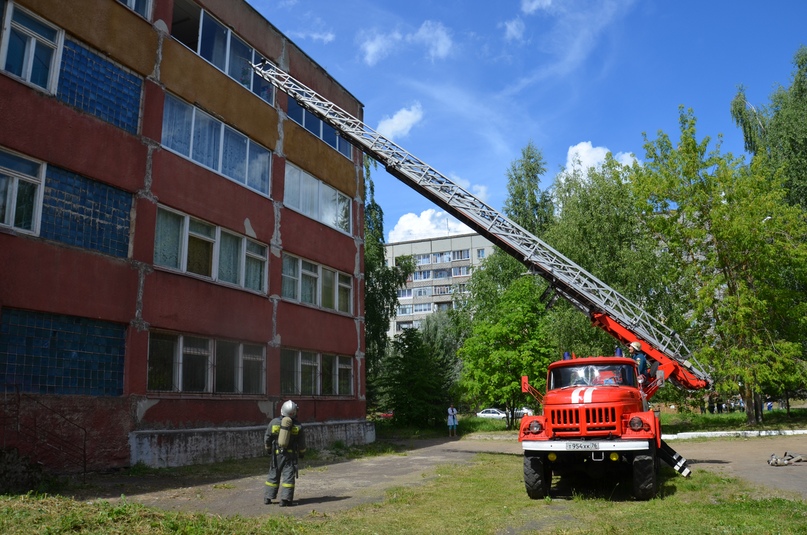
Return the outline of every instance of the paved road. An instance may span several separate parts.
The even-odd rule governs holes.
[[[502,439],[464,437],[453,439],[411,441],[407,445],[413,448],[403,454],[366,458],[303,469],[297,482],[296,507],[286,508],[262,504],[265,474],[223,481],[205,482],[184,481],[174,478],[162,481],[152,479],[139,481],[127,475],[124,488],[115,478],[97,478],[91,481],[95,496],[84,493],[78,497],[84,500],[98,498],[117,501],[123,492],[128,500],[164,509],[227,515],[257,516],[270,513],[304,516],[314,513],[334,513],[363,504],[383,501],[388,487],[421,485],[431,477],[437,465],[468,462],[478,453],[485,452],[522,456],[521,444],[509,437]],[[696,478],[699,469],[714,470],[768,487],[771,493],[807,500],[807,462],[781,467],[771,467],[766,462],[772,453],[782,456],[786,451],[807,454],[807,434],[796,436],[763,437],[740,439],[700,440],[670,440],[670,445],[689,460]]]

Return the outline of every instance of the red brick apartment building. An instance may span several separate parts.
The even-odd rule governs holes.
[[[97,470],[132,465],[171,466],[261,455],[265,425],[286,398],[297,402],[313,448],[338,440],[350,444],[374,441],[374,426],[365,419],[363,348],[363,182],[360,152],[295,102],[252,73],[249,63],[269,60],[360,119],[362,104],[244,0],[0,0],[2,23],[0,38],[0,365],[2,444],[57,470]]]

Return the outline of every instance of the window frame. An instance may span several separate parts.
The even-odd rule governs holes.
[[[155,225],[154,252],[152,260],[153,264],[156,268],[168,270],[224,285],[241,289],[262,295],[266,295],[268,282],[269,246],[251,238],[173,209],[163,205],[157,205],[157,221]],[[161,236],[159,231],[160,221],[159,216],[161,212],[180,220],[179,230],[180,236],[177,244],[177,266],[159,262],[157,255],[164,250],[160,247]],[[222,234],[240,239],[239,253],[238,284],[219,278],[222,241]],[[210,275],[188,270],[188,260],[191,239],[212,244],[212,249],[210,259]],[[257,253],[247,254],[249,244],[262,248],[264,252],[260,289],[253,288],[248,285],[246,267],[248,259],[260,259]],[[211,228],[213,233],[212,237],[192,232],[191,227],[193,223]],[[166,248],[175,244],[169,242],[165,242]]]
[[[171,37],[193,52],[228,77],[271,106],[275,107],[276,90],[272,84],[266,81],[255,72],[250,69],[248,86],[242,80],[231,75],[232,43],[234,38],[250,49],[250,61],[254,64],[259,64],[267,60],[261,52],[251,45],[241,36],[237,34],[229,27],[207,10],[190,0],[175,0],[174,11],[172,15],[172,22]],[[225,33],[225,44],[222,53],[224,62],[222,66],[217,65],[214,61],[202,54],[204,34],[204,26],[208,18]],[[174,32],[174,18],[177,10],[181,10],[182,14],[193,17],[196,24],[195,47],[191,47],[188,42],[182,39],[183,35]],[[271,92],[267,95],[261,94],[267,89]],[[183,8],[187,6],[196,9],[187,10]],[[256,88],[256,83],[261,85]],[[188,38],[186,33],[183,37]]]
[[[13,0],[7,0],[2,14],[2,39],[0,43],[0,69],[8,75],[36,89],[54,95],[58,89],[59,70],[64,43],[64,30],[29,10],[19,5]],[[24,46],[21,70],[21,74],[17,74],[8,70],[7,66],[12,30],[24,35],[27,39]],[[36,51],[38,46],[44,46],[52,51],[47,69],[48,77],[47,84],[43,86],[32,80],[32,75],[36,61]],[[55,32],[55,38],[51,40],[17,21],[12,20],[16,11]],[[31,39],[35,40],[33,50],[31,46]]]
[[[280,368],[281,372],[280,389],[281,395],[292,395],[312,397],[338,397],[342,398],[355,397],[354,386],[355,367],[353,357],[342,355],[283,347],[280,356]],[[330,366],[324,364],[328,359],[332,360]],[[347,385],[347,392],[343,392],[342,385]],[[331,375],[326,379],[326,372]],[[326,385],[330,387],[326,393]],[[343,377],[346,372],[347,378]]]
[[[151,330],[149,334],[147,377],[147,393],[174,393],[208,395],[264,396],[266,392],[266,347],[260,344],[160,330]],[[154,355],[152,343],[155,339],[154,335],[161,338],[162,343],[169,340],[173,342],[171,365],[165,367],[171,370],[171,389],[152,387],[151,373]],[[235,389],[223,391],[218,389],[219,343],[237,345],[233,367]],[[204,371],[204,388],[189,390],[186,386],[188,379],[185,374],[193,371],[186,368],[189,359],[193,354],[205,356]],[[244,365],[246,361],[256,362],[261,360],[261,367],[259,392],[245,392],[245,378],[254,378],[254,373],[245,373]],[[206,348],[190,348],[187,342],[191,340],[205,342]],[[260,347],[260,357],[256,352]],[[247,352],[248,347],[251,351]]]
[[[118,0],[118,2],[122,4],[135,13],[139,15],[147,20],[151,20],[151,16],[153,4],[153,0]],[[137,10],[138,2],[143,6],[143,12]]]
[[[353,316],[353,307],[354,289],[353,276],[332,267],[317,263],[287,252],[282,252],[282,275],[281,295],[282,299],[336,313]],[[334,283],[331,287],[334,307],[326,306],[324,297],[325,271],[334,274]],[[304,295],[304,284],[314,284],[308,294]],[[311,295],[315,295],[314,301],[309,300]],[[343,294],[347,289],[347,295]],[[351,281],[348,285],[347,280]]]
[[[170,93],[166,93],[162,119],[162,130],[160,143],[163,148],[221,176],[264,197],[270,197],[271,193],[273,151],[262,145],[243,133],[201,109]],[[233,134],[246,139],[246,152],[243,164],[245,169],[243,179],[229,174],[224,169],[232,167],[225,163],[227,141],[233,139]],[[267,157],[265,183],[266,191],[254,187],[251,165],[260,165],[258,161],[252,162],[256,155],[261,159],[264,153]],[[177,121],[170,121],[177,115],[166,116],[166,110],[182,111],[184,117],[190,111],[189,123],[186,129],[175,129],[166,127],[167,120],[174,126]],[[197,153],[197,145],[203,137],[216,137],[217,147],[206,154]],[[216,131],[208,130],[209,136],[204,136],[206,132],[197,128],[205,123],[214,125]],[[215,167],[211,167],[208,162],[200,160],[203,155],[207,161],[215,159]]]
[[[9,179],[7,183],[5,194],[5,201],[0,201],[0,207],[5,206],[5,217],[0,220],[0,228],[8,228],[18,232],[33,235],[40,235],[42,207],[44,200],[45,181],[47,170],[47,163],[24,155],[0,146],[0,154],[4,153],[9,155],[13,158],[22,160],[38,168],[36,176],[27,174],[22,171],[8,167],[0,167],[0,175],[5,176]],[[36,188],[31,209],[31,229],[17,226],[15,221],[19,207],[19,193],[20,181],[32,185]]]

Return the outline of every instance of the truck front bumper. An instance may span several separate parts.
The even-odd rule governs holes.
[[[602,441],[592,440],[588,441],[574,440],[550,440],[538,441],[522,440],[522,447],[524,451],[557,452],[566,452],[613,451],[631,451],[650,450],[649,440],[614,440]]]

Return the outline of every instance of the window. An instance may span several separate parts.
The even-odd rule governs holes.
[[[417,297],[431,297],[433,293],[433,288],[430,286],[426,287],[414,288],[414,296]]]
[[[451,252],[439,252],[437,253],[433,253],[432,258],[432,263],[437,264],[442,263],[446,263],[451,262]]]
[[[470,271],[469,266],[458,266],[452,268],[452,277],[455,277],[466,276],[470,275]]]
[[[5,4],[2,44],[0,44],[0,60],[3,66],[3,70],[50,93],[56,93],[59,61],[64,37],[64,32],[10,1]]]
[[[450,275],[450,270],[448,269],[441,269],[439,270],[433,270],[432,274],[434,279],[439,279],[448,278]]]
[[[346,157],[352,160],[352,147],[350,143],[339,135],[335,129],[301,106],[299,102],[293,98],[288,98],[288,116],[307,130],[327,143]]]
[[[263,346],[224,340],[216,340],[195,336],[154,332],[149,334],[148,391],[161,391],[236,394],[265,394],[265,352]]]
[[[174,0],[171,34],[173,38],[182,43],[233,79],[268,103],[273,105],[274,91],[273,86],[254,71],[250,65],[263,63],[265,58],[220,22],[189,0]],[[139,4],[148,0],[128,0],[129,4]]]
[[[39,232],[39,224],[42,199],[42,187],[46,164],[0,149],[0,226],[6,226],[35,234]]]
[[[413,306],[413,313],[417,314],[430,313],[432,312],[432,303],[420,303]]]
[[[348,275],[318,264],[286,254],[284,254],[282,269],[282,297],[308,304],[348,314],[352,313],[352,276]]]
[[[121,3],[125,5],[143,17],[149,20],[150,8],[150,0],[117,0]]]
[[[316,396],[349,396],[353,394],[353,359],[349,357],[288,349],[283,348],[281,352],[280,364],[281,374],[281,394]]]
[[[198,275],[218,282],[231,284],[261,293],[266,292],[266,272],[268,247],[250,239],[180,213],[161,207],[158,208],[154,255],[154,264],[160,266]]]
[[[451,291],[451,287],[448,285],[441,285],[439,286],[434,286],[434,295],[450,295]]]
[[[466,249],[462,250],[458,250],[452,251],[452,259],[453,261],[462,260],[466,260],[470,258],[470,251],[469,249]]]
[[[351,200],[348,196],[297,167],[287,162],[286,166],[285,179],[284,205],[324,224],[347,233],[351,233],[352,207]]]
[[[428,280],[432,278],[432,274],[431,270],[421,270],[423,271],[418,270],[420,271],[415,271],[413,275],[413,279],[416,281],[424,280]]]
[[[170,95],[166,95],[163,116],[162,144],[167,148],[231,179],[240,184],[267,195],[269,194],[270,160],[271,152],[237,131],[198,109]]]

